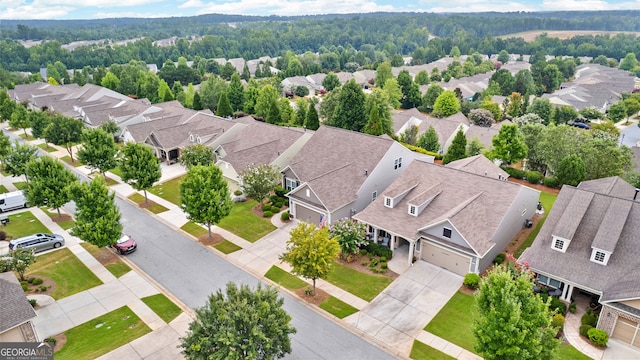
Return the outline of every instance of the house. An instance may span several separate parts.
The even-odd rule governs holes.
[[[466,132],[470,125],[469,121],[461,112],[442,119],[436,118],[422,113],[415,108],[403,111],[392,110],[393,129],[396,136],[401,137],[399,136],[412,126],[418,126],[418,137],[429,129],[429,127],[433,127],[438,137],[439,142],[441,145],[441,151],[446,152],[458,130],[461,129]]]
[[[0,305],[0,342],[37,342],[38,340],[36,333],[31,320],[36,317],[36,313],[26,297],[21,285],[13,272],[0,273]]]
[[[407,263],[421,259],[462,276],[468,273],[480,273],[485,270],[534,214],[539,197],[539,191],[492,176],[487,176],[454,168],[414,161],[378,198],[353,218],[368,225],[369,240],[388,246],[396,253],[399,247],[405,247],[404,254],[408,250]],[[488,162],[488,166],[498,167]]]
[[[483,155],[477,155],[471,157],[460,159],[446,164],[445,166],[467,172],[500,180],[507,180],[510,175],[492,161]]]
[[[321,225],[333,223],[341,218],[350,217],[363,209],[383,191],[415,160],[433,162],[433,157],[415,153],[385,135],[379,137],[322,125],[293,158],[288,166],[283,167],[283,186],[290,191],[287,195],[290,200],[290,213],[301,220]]]
[[[538,283],[558,290],[561,300],[568,301],[579,296],[591,296],[592,302],[602,304],[597,327],[607,332],[610,336],[640,349],[640,236],[640,208],[638,190],[617,176],[581,182],[577,187],[564,185],[533,244],[519,258],[519,263],[527,263],[536,274]]]

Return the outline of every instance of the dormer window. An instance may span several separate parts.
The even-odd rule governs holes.
[[[197,143],[200,144],[202,143],[201,138],[199,135],[197,138]]]
[[[195,139],[193,134],[190,134],[189,137],[190,142],[194,142]]]
[[[385,207],[387,207],[392,208],[393,206],[393,199],[389,197],[385,197]]]
[[[402,157],[400,157],[394,160],[394,170],[395,170],[401,167],[402,165]]]
[[[409,205],[408,212],[409,214],[413,216],[417,216],[417,211],[416,206],[412,205]]]
[[[551,245],[552,249],[565,253],[569,245],[570,241],[566,239],[554,236]]]
[[[610,257],[611,253],[599,249],[593,248],[590,261],[591,260],[593,262],[604,265],[607,265],[608,261]]]

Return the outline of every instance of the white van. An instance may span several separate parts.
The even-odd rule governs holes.
[[[22,191],[14,191],[8,193],[0,194],[0,212],[3,212],[20,208],[24,208],[27,207],[27,200]]]

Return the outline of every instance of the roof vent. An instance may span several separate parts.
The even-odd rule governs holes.
[[[368,176],[368,170],[365,170],[364,175],[367,176]],[[637,192],[636,193],[637,195]]]

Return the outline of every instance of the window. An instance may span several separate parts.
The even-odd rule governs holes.
[[[591,257],[590,261],[603,265],[607,265],[608,261],[610,257],[611,253],[599,249],[593,248],[592,251]]]
[[[374,191],[372,194],[372,200],[370,201],[375,201],[377,197],[377,191]]]
[[[416,216],[416,207],[413,205],[409,205],[409,214],[412,215]]]
[[[194,142],[194,135],[192,134],[190,134],[189,138],[191,142]]]
[[[605,253],[599,251],[595,251],[594,260],[598,262],[604,262],[605,257]]]
[[[389,197],[385,197],[385,206],[390,208],[394,207],[392,205],[392,199]]]
[[[306,189],[306,196],[309,197],[310,197],[310,190],[308,189]]]
[[[554,244],[554,248],[560,250],[564,250],[564,240],[556,238]]]
[[[298,185],[297,181],[289,178],[286,178],[285,181],[285,188],[290,191],[291,190],[295,189]]]
[[[447,228],[444,228],[443,231],[443,236],[447,238],[451,238],[452,236],[452,230]]]
[[[402,165],[402,157],[395,159],[394,162],[394,170],[400,168]]]

